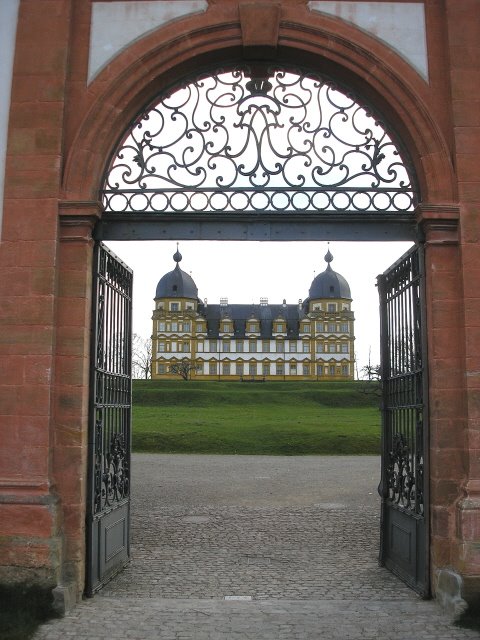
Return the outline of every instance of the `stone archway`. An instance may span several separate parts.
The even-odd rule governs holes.
[[[227,15],[215,6],[207,17],[200,16],[185,22],[183,28],[190,33],[188,40],[174,38],[172,30],[166,29],[160,36],[148,36],[125,51],[92,83],[91,90],[71,125],[71,150],[65,172],[63,200],[60,206],[61,236],[59,258],[61,289],[66,292],[59,300],[57,314],[59,331],[65,330],[65,313],[71,302],[73,281],[81,289],[83,297],[82,322],[74,350],[75,356],[84,363],[84,381],[88,371],[90,289],[93,227],[101,215],[98,191],[106,159],[114,146],[119,132],[148,99],[185,69],[191,69],[207,60],[258,55],[259,47],[287,59],[301,59],[341,77],[343,81],[362,88],[369,98],[395,122],[415,165],[423,196],[416,218],[420,230],[426,240],[427,296],[430,363],[432,378],[429,391],[432,413],[431,465],[433,482],[432,501],[434,514],[441,511],[453,522],[455,515],[455,499],[444,494],[443,485],[448,482],[457,497],[461,496],[461,479],[456,465],[444,466],[445,455],[453,450],[445,444],[443,432],[447,427],[444,409],[446,378],[450,373],[452,346],[442,343],[442,331],[454,316],[437,315],[437,308],[446,300],[459,302],[459,253],[457,243],[457,209],[453,174],[441,128],[441,118],[431,117],[436,111],[424,82],[402,61],[384,46],[351,26],[331,20],[314,19],[307,13],[287,6],[278,21],[278,31],[255,29],[256,9],[250,6],[241,16]],[[72,489],[68,484],[61,453],[62,440],[59,436],[56,446],[55,471],[64,512],[71,511],[76,515],[65,531],[66,543],[65,562],[74,567],[75,583],[81,590],[83,581],[85,493],[83,483],[79,483]],[[446,541],[434,518],[431,538],[432,573],[449,566],[458,566],[457,543],[453,536]],[[70,451],[72,463],[77,469],[86,469],[85,439],[87,431],[86,407],[89,386],[84,382],[76,394],[83,409],[80,420],[84,441]],[[63,407],[57,403],[55,410],[55,423],[61,422]],[[461,447],[457,444],[454,455],[459,463],[462,455]],[[461,353],[461,335],[453,348]],[[464,415],[458,412],[459,425],[464,423]],[[57,360],[60,364],[64,354],[57,352]]]

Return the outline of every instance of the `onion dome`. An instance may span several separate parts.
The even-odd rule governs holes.
[[[179,265],[183,257],[178,250],[178,243],[177,250],[172,258],[177,263],[174,270],[164,275],[157,284],[156,293],[155,298],[187,298],[196,300],[198,297],[198,289],[192,277],[181,269]]]
[[[349,284],[342,275],[332,270],[330,263],[333,261],[333,257],[329,249],[324,258],[327,263],[327,269],[313,279],[309,292],[309,299],[335,298],[340,299],[351,299],[351,294]]]

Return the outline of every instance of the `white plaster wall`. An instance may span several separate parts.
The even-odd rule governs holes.
[[[340,18],[355,25],[386,43],[407,61],[424,79],[428,81],[428,66],[424,4],[420,2],[363,2],[359,3],[346,1],[324,0],[322,1],[311,1],[307,4],[312,11],[324,13]]]
[[[5,175],[6,156],[7,146],[9,114],[10,109],[11,89],[15,47],[19,2],[21,0],[0,0],[0,240],[2,227]]]
[[[207,0],[121,0],[112,2],[93,2],[92,9],[89,60],[88,83],[117,55],[135,41],[158,28],[172,21],[189,15],[206,11],[208,7]],[[0,4],[5,1],[0,0]]]

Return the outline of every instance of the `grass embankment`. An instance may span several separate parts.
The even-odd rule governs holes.
[[[284,455],[324,454],[378,454],[380,445],[380,416],[378,410],[378,400],[374,393],[365,392],[365,383],[319,382],[267,382],[263,383],[175,381],[140,381],[134,381],[133,438],[133,451],[175,453],[253,454]]]

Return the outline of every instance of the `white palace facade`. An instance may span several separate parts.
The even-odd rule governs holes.
[[[174,258],[176,267],[161,278],[157,285],[153,315],[152,350],[152,379],[178,378],[177,366],[183,362],[189,370],[188,377],[200,380],[349,380],[354,378],[354,318],[350,288],[346,280],[331,268],[333,257],[329,250],[324,258],[327,263],[325,271],[316,276],[311,284],[308,297],[295,304],[269,304],[267,298],[261,298],[259,304],[230,304],[227,299],[220,299],[220,304],[209,304],[199,299],[197,287],[191,276],[179,267],[182,257],[177,248]]]

